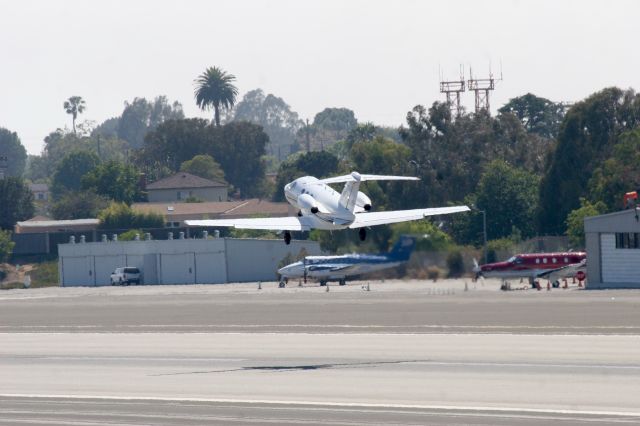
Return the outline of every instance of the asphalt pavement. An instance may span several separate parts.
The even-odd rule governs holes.
[[[475,283],[459,280],[436,283],[396,282],[366,282],[328,289],[312,286],[277,289],[275,283],[216,286],[180,286],[14,290],[0,293],[0,424],[477,424],[527,424],[640,423],[640,379],[640,291],[524,290],[500,293],[495,282]]]

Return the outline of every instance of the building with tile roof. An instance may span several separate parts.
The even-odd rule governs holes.
[[[203,178],[184,172],[180,172],[147,185],[146,190],[148,194],[148,199],[150,203],[165,202],[178,202],[183,201],[189,198],[194,198],[202,201],[217,202],[223,202],[228,200],[228,185],[225,183],[218,182]]]

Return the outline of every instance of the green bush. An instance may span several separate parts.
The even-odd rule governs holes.
[[[100,212],[98,216],[100,220],[100,227],[103,229],[129,229],[152,228],[162,228],[164,225],[164,219],[162,215],[155,213],[144,213],[135,211],[124,203],[113,202],[110,206]]]
[[[493,263],[499,261],[497,252],[514,252],[516,245],[511,238],[500,238],[502,239],[497,239],[487,242],[487,263]]]
[[[4,231],[0,230],[0,262],[6,262],[12,254],[15,243],[11,239],[11,231]]]
[[[50,262],[44,262],[36,265],[34,269],[30,272],[31,280],[31,288],[50,286],[55,286],[59,285],[58,262],[56,261],[52,261]]]
[[[121,241],[131,241],[135,240],[136,234],[142,239],[144,234],[142,230],[136,229],[132,229],[118,235],[118,240]]]
[[[447,257],[446,261],[449,272],[448,273],[448,277],[460,277],[465,271],[463,257],[461,251],[457,249],[450,251]]]

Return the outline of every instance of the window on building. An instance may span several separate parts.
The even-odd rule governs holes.
[[[182,200],[182,193],[181,191],[177,191],[177,200]]]
[[[640,233],[616,233],[616,249],[640,249]]]

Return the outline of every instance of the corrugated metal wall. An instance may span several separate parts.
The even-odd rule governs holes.
[[[297,256],[303,249],[308,254],[321,254],[318,243],[311,241],[293,241],[289,246],[279,240],[241,239],[185,239],[181,240],[165,240],[72,244],[60,244],[59,249],[59,262],[61,286],[97,286],[110,285],[110,275],[116,267],[134,266],[143,270],[143,284],[212,284],[216,283],[275,280],[278,267],[287,256]]]
[[[633,284],[633,286],[640,286],[640,269],[637,268],[640,263],[640,249],[616,249],[615,237],[614,233],[601,234],[600,240],[602,257],[601,263],[602,265],[602,280],[604,284],[611,283],[622,284]]]

